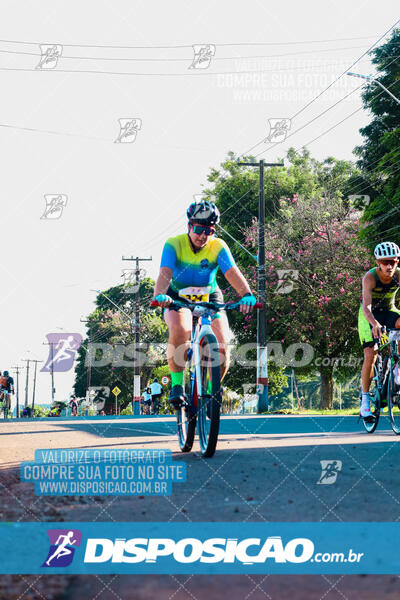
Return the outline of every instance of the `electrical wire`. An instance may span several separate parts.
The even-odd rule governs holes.
[[[340,41],[350,41],[366,39],[371,39],[375,36],[360,36],[362,37],[342,38],[338,38],[323,40],[311,40],[284,42],[247,42],[219,43],[211,44],[205,43],[201,44],[181,45],[168,45],[160,46],[156,45],[144,46],[105,45],[81,44],[58,44],[64,47],[79,48],[123,49],[171,49],[188,48],[192,49],[194,45],[211,45],[219,47],[238,46],[248,46],[252,47],[257,46],[280,46],[306,44],[317,43],[326,43]],[[41,46],[39,45],[58,45],[53,42],[47,43],[42,41],[38,42],[15,40],[10,40],[0,39],[0,43]]]
[[[137,58],[131,57],[77,56],[70,56],[61,54],[57,57],[60,61],[65,60],[83,60],[106,61],[111,61],[116,62],[123,61],[146,62],[183,62],[188,63],[194,60],[192,56],[181,58]],[[212,56],[212,62],[220,61],[239,60],[265,59],[310,54],[325,52],[339,51],[357,49],[365,47],[364,46],[350,46],[338,48],[330,48],[280,54],[264,55],[237,56],[223,57]],[[43,55],[39,52],[29,52],[8,50],[0,49],[0,53],[5,54],[33,56],[39,58]]]
[[[365,56],[391,31],[400,23],[400,18],[382,35],[376,40],[372,46],[371,46],[356,60],[346,69],[333,81],[310,101],[307,103],[289,119],[293,120],[305,110],[314,102],[319,98],[338,81],[353,67]],[[264,142],[265,138],[253,146],[248,150],[240,156],[246,156],[255,148],[259,145]],[[283,142],[284,140],[281,142],[276,142],[271,148]]]

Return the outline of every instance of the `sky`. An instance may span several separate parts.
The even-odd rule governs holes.
[[[289,147],[307,146],[315,158],[354,159],[352,151],[362,140],[358,130],[369,122],[370,115],[363,110],[359,87],[363,81],[345,75],[319,96],[347,68],[365,75],[374,71],[367,55],[351,67],[398,19],[398,3],[393,1],[343,0],[272,3],[259,0],[181,1],[162,2],[43,0],[39,3],[2,1],[0,8],[0,74],[3,89],[0,97],[1,209],[3,223],[0,274],[2,278],[0,368],[15,375],[15,365],[24,366],[26,359],[48,360],[47,334],[54,333],[86,333],[84,319],[92,312],[97,289],[104,290],[121,282],[122,269],[130,267],[121,256],[153,257],[142,265],[147,275],[156,278],[164,240],[185,231],[185,208],[207,185],[207,175],[223,161],[230,150],[241,156],[250,150],[270,162],[284,158]],[[63,400],[73,390],[74,370],[55,374],[56,399]],[[50,373],[37,372],[36,403],[46,404],[51,400]],[[276,121],[285,119],[290,137],[278,144],[264,143]],[[121,137],[121,128],[127,120],[137,129],[136,135]],[[209,45],[211,58],[199,63],[198,56],[203,45]],[[26,370],[20,372],[20,391],[23,401]],[[57,201],[59,209],[46,212],[46,202],[53,207]],[[30,370],[29,403],[33,392]]]

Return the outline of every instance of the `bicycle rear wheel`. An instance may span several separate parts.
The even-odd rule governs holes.
[[[198,398],[197,418],[198,422],[198,429],[200,445],[203,456],[208,458],[214,455],[217,443],[219,431],[221,402],[222,402],[221,383],[219,352],[215,352],[218,348],[218,343],[216,337],[212,334],[206,334],[202,339],[200,343],[200,360],[201,394]]]
[[[395,364],[392,359],[388,375],[387,392],[387,399],[389,415],[391,423],[391,427],[396,435],[400,435],[400,391],[399,386],[396,385],[394,381],[394,377],[393,373]]]
[[[364,427],[368,433],[372,433],[376,430],[379,420],[381,409],[381,394],[379,388],[379,376],[381,365],[381,357],[378,355],[376,363],[374,366],[374,373],[370,388],[370,394],[371,400],[370,404],[371,412],[372,413],[371,417],[363,418],[363,423]]]

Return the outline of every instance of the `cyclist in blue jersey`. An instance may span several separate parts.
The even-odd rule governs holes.
[[[227,244],[221,239],[214,237],[215,227],[221,216],[215,203],[204,200],[199,202],[193,202],[187,210],[188,224],[188,233],[167,239],[163,250],[159,275],[155,286],[154,299],[165,309],[164,317],[169,329],[168,362],[171,374],[172,387],[169,399],[174,407],[178,408],[184,399],[183,384],[183,374],[192,326],[192,314],[189,309],[169,307],[174,299],[196,301],[224,302],[223,295],[217,284],[216,278],[219,267],[229,283],[241,297],[240,311],[246,315],[255,306],[256,300],[245,278],[237,267]],[[221,381],[229,369],[229,349],[228,342],[230,335],[229,325],[225,311],[220,311],[212,320],[212,329],[218,341],[221,363]],[[186,351],[178,355],[177,349]]]

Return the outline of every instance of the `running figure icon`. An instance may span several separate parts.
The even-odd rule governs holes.
[[[78,350],[82,341],[82,335],[75,333],[69,333],[57,334],[53,333],[51,334],[47,334],[49,349],[49,355],[44,366],[41,370],[43,372],[48,372],[52,371],[57,372],[65,372],[72,368],[77,350]]]
[[[66,546],[71,545],[78,543],[76,539],[72,539],[74,535],[74,531],[70,531],[65,535],[60,535],[55,543],[57,546],[57,548],[53,554],[48,559],[45,564],[50,567],[50,563],[56,558],[60,558],[64,556],[72,554],[72,550]],[[61,543],[60,540],[64,540]]]

